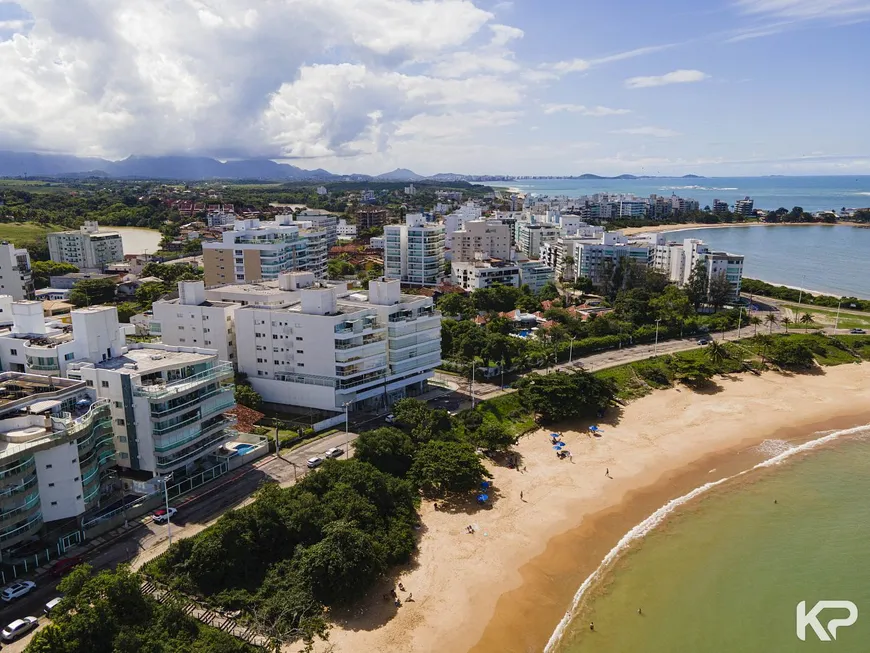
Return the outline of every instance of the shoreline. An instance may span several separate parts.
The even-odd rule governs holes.
[[[761,222],[737,223],[718,223],[714,224],[700,223],[694,223],[663,225],[654,225],[647,227],[628,227],[620,230],[626,235],[635,235],[641,233],[650,233],[673,232],[702,229],[713,229],[734,227],[743,228],[778,227],[811,227],[815,226],[832,227],[845,227],[868,228],[865,223],[845,221],[839,221],[835,223],[766,223]]]
[[[545,430],[523,438],[517,448],[527,472],[493,468],[496,501],[488,509],[449,513],[435,510],[428,501],[420,507],[424,526],[417,559],[398,576],[415,599],[398,610],[386,607],[380,597],[390,586],[377,587],[353,614],[335,614],[337,623],[329,639],[338,651],[517,653],[542,649],[570,604],[578,587],[619,539],[630,529],[669,500],[684,494],[685,485],[711,479],[711,468],[722,474],[753,459],[752,446],[770,438],[807,437],[811,428],[859,419],[853,406],[870,404],[870,364],[825,368],[824,374],[789,378],[773,373],[718,378],[719,392],[699,394],[682,388],[658,391],[625,407],[617,423],[602,422],[605,433],[600,439],[581,434],[588,422],[563,432],[574,462],[556,460]],[[474,536],[463,532],[468,523],[477,525]],[[613,479],[604,477],[604,469],[610,469]]]

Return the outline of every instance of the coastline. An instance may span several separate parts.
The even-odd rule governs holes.
[[[809,227],[813,226],[836,227],[851,227],[866,228],[867,224],[855,222],[842,221],[835,223],[763,223],[759,222],[741,223],[722,223],[712,224],[700,223],[668,225],[654,225],[647,227],[628,227],[620,230],[627,235],[635,235],[641,233],[675,232],[700,229],[713,229],[735,227],[744,228],[777,227]]]
[[[825,368],[824,374],[788,377],[769,372],[759,377],[747,375],[717,379],[719,392],[698,394],[682,388],[658,391],[625,407],[617,424],[605,424],[602,439],[580,434],[588,423],[563,432],[574,462],[556,460],[546,430],[524,438],[517,447],[527,472],[494,468],[495,500],[491,508],[468,513],[435,511],[428,501],[421,508],[424,527],[416,562],[398,577],[415,598],[397,611],[383,604],[381,596],[390,586],[376,588],[354,614],[335,614],[338,624],[329,638],[336,651],[479,652],[542,650],[580,584],[628,529],[685,489],[729,474],[760,455],[751,447],[767,439],[808,438],[820,424],[849,426],[870,421],[870,415],[856,415],[855,406],[867,405],[870,397],[870,364]],[[470,522],[478,528],[473,536],[463,531]],[[614,478],[603,476],[607,468]]]

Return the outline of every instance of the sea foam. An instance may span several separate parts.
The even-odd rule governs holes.
[[[725,478],[705,484],[680,497],[673,499],[628,531],[608,553],[600,564],[581,585],[574,596],[571,608],[560,621],[544,649],[544,653],[554,653],[578,607],[588,590],[612,563],[633,543],[641,539],[660,524],[678,508],[715,487],[759,469],[773,467],[781,464],[794,456],[817,448],[845,436],[860,435],[870,432],[870,424],[858,427],[831,432],[821,437],[797,446],[793,446],[756,465],[751,468]],[[773,440],[769,440],[765,442],[780,442]]]

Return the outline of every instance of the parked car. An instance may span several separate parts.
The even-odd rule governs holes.
[[[83,562],[83,558],[80,556],[71,556],[71,557],[59,560],[52,565],[49,572],[52,577],[59,578],[67,574],[76,566]]]
[[[866,330],[859,328],[854,328],[850,330],[851,335],[852,334],[861,335],[866,334]]]
[[[50,601],[45,604],[43,611],[46,615],[50,615],[51,613],[57,606],[61,601],[63,597],[56,597]]]
[[[324,461],[324,459],[320,457],[313,457],[307,460],[307,467],[313,469],[321,465]]]
[[[697,344],[703,346],[708,345],[710,341],[708,339],[704,338],[697,340]]]
[[[344,454],[344,450],[338,447],[334,447],[327,450],[324,454],[326,458],[338,458]]]
[[[390,414],[385,417],[385,422],[389,424],[393,424],[395,421],[395,416],[392,414]]]
[[[20,581],[11,584],[4,588],[0,594],[0,599],[7,603],[12,601],[25,595],[31,591],[37,586],[33,581]]]
[[[153,521],[159,524],[164,523],[173,517],[177,514],[177,509],[171,506],[168,510],[164,509],[157,510],[152,516]]]
[[[14,640],[18,637],[30,631],[38,625],[38,621],[37,617],[27,616],[14,621],[5,627],[0,635],[4,641],[10,642]]]

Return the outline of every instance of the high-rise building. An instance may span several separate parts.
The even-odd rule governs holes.
[[[277,279],[279,272],[296,270],[311,271],[319,278],[325,276],[327,253],[327,234],[325,230],[316,228],[309,222],[295,222],[288,216],[279,216],[274,222],[262,222],[258,219],[247,219],[235,222],[232,230],[224,231],[222,241],[203,243],[204,277],[207,286],[222,284]]]
[[[433,286],[438,284],[444,276],[445,244],[444,225],[428,223],[422,214],[407,214],[405,225],[389,225],[384,228],[385,249],[384,262],[385,278],[399,280],[404,284],[420,286]]]
[[[560,235],[560,230],[558,226],[551,224],[544,223],[516,222],[516,248],[530,258],[535,259],[540,258],[540,249],[542,243],[555,241]]]
[[[35,295],[32,277],[30,256],[26,249],[17,248],[12,244],[3,240],[0,244],[0,295],[10,295],[14,300],[33,299]]]
[[[100,231],[97,221],[85,221],[84,225],[77,231],[69,231],[55,232],[47,234],[50,259],[57,262],[69,263],[82,269],[95,270],[102,270],[108,264],[124,260],[124,252],[121,236],[118,232],[106,231]]]
[[[509,259],[512,253],[510,230],[508,226],[497,220],[473,220],[465,223],[462,229],[451,234],[452,247],[451,252],[453,262],[466,262],[481,258]]]
[[[688,283],[699,262],[703,263],[703,268],[707,277],[707,286],[717,276],[724,273],[732,288],[731,302],[739,299],[742,280],[744,256],[730,253],[712,251],[703,241],[696,239],[685,239],[681,242],[670,242],[658,245],[655,249],[654,262],[655,268],[669,276],[669,280],[683,286]]]
[[[382,227],[387,223],[387,213],[386,209],[371,207],[362,207],[356,211],[356,222],[359,230],[364,230],[373,228]]]
[[[752,215],[754,206],[754,201],[748,196],[743,199],[737,200],[735,204],[734,213],[741,216],[748,217]]]
[[[338,236],[338,231],[337,226],[339,222],[338,215],[324,210],[316,209],[305,209],[297,214],[288,216],[289,219],[298,223],[308,223],[315,228],[326,230],[327,247],[330,248],[336,245]],[[278,216],[277,220],[282,222],[282,216]]]
[[[727,202],[716,199],[714,200],[712,208],[712,212],[717,215],[721,215],[729,213],[729,206]]]

